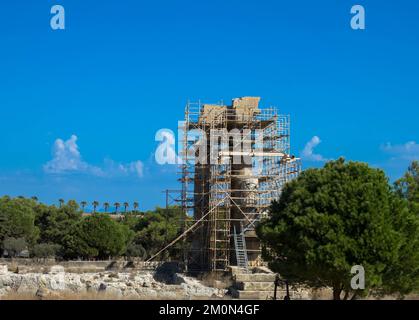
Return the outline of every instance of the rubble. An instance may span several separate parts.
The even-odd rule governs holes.
[[[102,294],[111,299],[195,299],[224,298],[227,291],[223,289],[218,289],[205,286],[200,281],[182,274],[176,274],[176,280],[172,284],[158,281],[155,276],[155,272],[151,271],[143,271],[127,273],[104,272],[98,273],[65,273],[60,266],[55,266],[47,273],[27,273],[23,274],[8,272],[2,265],[0,268],[0,299],[4,296],[11,294],[16,297],[20,295],[31,295],[35,299],[62,298],[69,296],[73,297],[78,295],[83,296],[87,294]]]

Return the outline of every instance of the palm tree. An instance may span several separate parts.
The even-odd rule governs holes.
[[[59,199],[59,207],[61,208],[64,204],[65,200],[64,202],[64,199]]]
[[[119,206],[120,208],[120,204],[121,203],[118,202],[114,203],[115,209],[115,211],[116,215],[118,212]]]
[[[105,212],[107,212],[109,208],[109,203],[107,202],[105,202],[104,205]]]
[[[134,211],[136,212],[139,207],[139,203],[138,202],[134,202],[133,205]]]
[[[86,207],[87,203],[86,201],[81,201],[81,204],[80,202],[82,209],[83,213],[85,208]]]
[[[93,212],[96,213],[96,209],[98,205],[99,207],[99,202],[97,201],[95,201],[92,203],[93,207]]]
[[[124,208],[124,212],[127,213],[127,210],[129,206],[129,203],[128,202],[124,202],[123,204]]]

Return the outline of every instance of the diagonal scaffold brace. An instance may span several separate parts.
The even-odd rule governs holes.
[[[163,248],[147,260],[146,261],[146,262],[150,262],[158,256],[163,252],[172,246],[176,243],[183,238],[197,226],[215,209],[222,203],[226,200],[224,199],[223,199],[215,206],[205,214],[191,226],[187,229],[180,235]]]

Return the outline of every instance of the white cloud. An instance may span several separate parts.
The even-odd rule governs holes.
[[[97,167],[89,165],[87,162],[83,161],[77,143],[78,137],[75,135],[73,135],[66,141],[57,138],[52,149],[53,159],[48,162],[44,165],[44,171],[47,173],[56,174],[68,172],[78,172],[91,173],[95,175],[102,175],[101,169]]]
[[[406,171],[411,162],[415,160],[419,160],[419,144],[414,141],[409,141],[403,144],[395,144],[387,143],[380,146],[381,151],[389,157],[381,163],[377,164],[377,166],[386,170],[392,180],[400,178]]]
[[[51,174],[82,173],[102,177],[112,177],[136,175],[138,177],[142,177],[144,172],[144,166],[141,161],[137,161],[126,164],[116,162],[110,159],[104,159],[104,167],[95,166],[88,163],[83,160],[77,143],[78,138],[76,135],[72,135],[69,140],[56,139],[52,152],[53,158],[43,166],[44,172]]]
[[[323,162],[329,160],[325,158],[322,155],[314,153],[314,148],[318,146],[321,142],[320,138],[317,136],[313,136],[306,144],[302,152],[301,153],[301,157],[303,160],[317,162]]]
[[[394,145],[390,143],[381,146],[381,150],[388,154],[392,155],[394,159],[398,159],[407,160],[411,161],[419,159],[419,144],[414,141],[410,141],[404,144]]]
[[[144,165],[141,161],[137,161],[126,164],[116,162],[111,159],[105,159],[104,164],[104,172],[109,176],[126,176],[133,175],[133,174],[139,177],[143,177],[144,171]]]

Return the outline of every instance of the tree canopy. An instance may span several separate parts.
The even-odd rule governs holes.
[[[95,213],[84,217],[79,205],[74,201],[65,202],[61,198],[58,206],[42,204],[34,197],[27,199],[22,197],[12,198],[6,196],[0,199],[0,255],[8,246],[8,255],[18,254],[19,244],[25,242],[25,249],[29,249],[31,256],[39,258],[56,257],[63,259],[103,259],[120,256],[137,257],[145,259],[158,250],[169,240],[171,240],[180,232],[182,223],[182,210],[178,207],[171,207],[167,209],[157,208],[153,211],[139,212],[138,205],[133,206],[135,211],[120,215],[112,215],[105,213]],[[180,251],[173,247],[167,254],[174,257]],[[81,206],[88,204],[84,200]]]
[[[413,161],[404,176],[395,182],[395,188],[397,193],[403,198],[407,200],[411,210],[419,214],[419,161]]]
[[[110,218],[110,216],[105,214],[98,214],[96,213],[85,218],[78,223],[72,226],[72,229],[65,239],[64,241],[66,250],[67,250],[66,255],[74,257],[83,257],[105,259],[125,254],[127,246],[132,239],[133,233],[128,227]]]
[[[129,225],[131,229],[135,231],[134,243],[137,245],[137,249],[142,247],[146,253],[146,256],[149,257],[158,251],[166,244],[180,234],[182,229],[183,219],[187,220],[189,217],[183,217],[183,213],[180,207],[172,206],[166,209],[158,207],[153,211],[146,212],[141,219],[137,219],[135,214],[128,215],[124,220],[125,224]],[[178,243],[163,254],[178,258],[181,250],[181,243]]]
[[[34,209],[35,201],[31,199],[16,198],[14,199],[7,196],[0,198],[0,242],[3,242],[7,238],[24,238],[29,245],[35,243],[39,236],[39,229],[35,224],[35,220],[36,214]]]
[[[257,232],[265,246],[264,255],[270,263],[271,268],[290,281],[307,284],[314,287],[332,287],[335,299],[341,299],[341,293],[345,292],[344,298],[369,293],[384,293],[397,292],[404,294],[414,289],[417,284],[418,270],[418,216],[408,209],[408,204],[393,191],[383,171],[371,168],[367,164],[352,162],[347,163],[342,159],[327,163],[322,169],[307,169],[300,176],[286,185],[279,200],[271,205],[269,217],[258,226]],[[359,264],[365,268],[365,289],[354,292],[350,285],[351,267]]]

